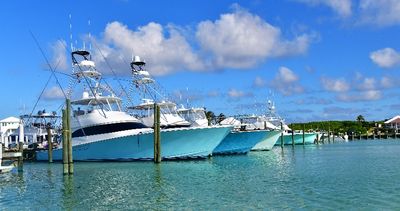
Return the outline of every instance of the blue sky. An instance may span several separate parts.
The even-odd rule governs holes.
[[[192,106],[204,106],[218,114],[258,113],[262,112],[268,99],[275,101],[278,113],[289,122],[299,122],[321,120],[354,120],[359,113],[369,120],[382,120],[397,115],[400,107],[399,85],[400,47],[398,40],[400,36],[400,2],[396,0],[356,0],[304,0],[196,1],[136,1],[126,0],[92,1],[17,1],[3,1],[0,6],[1,46],[0,78],[2,99],[0,117],[15,116],[30,112],[50,75],[45,60],[30,34],[30,30],[39,42],[51,64],[59,63],[57,71],[71,73],[70,59],[64,47],[70,45],[69,13],[71,16],[73,42],[76,47],[82,47],[83,40],[87,40],[90,32],[92,40],[92,52],[98,68],[115,87],[119,88],[110,75],[110,69],[104,62],[103,54],[121,78],[129,79],[129,67],[127,63],[133,54],[146,59],[148,69],[173,97],[183,96],[182,104],[187,97]],[[59,90],[53,77],[37,106],[38,109],[57,110],[62,103]],[[69,79],[62,75],[57,76],[66,87]]]

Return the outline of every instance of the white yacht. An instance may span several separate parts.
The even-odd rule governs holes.
[[[191,126],[191,123],[187,121],[178,115],[175,103],[168,101],[163,100],[157,103],[160,107],[160,128],[172,128],[187,127]],[[135,106],[129,107],[137,112],[137,116],[142,120],[143,124],[149,127],[153,127],[154,121],[154,106],[155,102],[151,99],[143,99],[143,103]]]
[[[131,62],[132,80],[132,85],[137,89],[136,93],[142,101],[139,104],[130,106],[127,108],[134,111],[135,115],[142,121],[142,123],[149,127],[153,127],[154,121],[154,104],[157,103],[160,107],[160,122],[161,128],[171,128],[190,127],[190,123],[177,114],[177,109],[176,104],[166,98],[166,95],[161,93],[161,88],[157,82],[151,77],[149,73],[145,68],[146,62],[141,60],[139,56],[135,56]]]
[[[43,148],[47,148],[48,145],[47,140],[47,128],[50,127],[50,129],[54,146],[57,146],[60,139],[59,129],[55,127],[58,122],[59,118],[55,112],[48,113],[44,110],[40,110],[35,114],[31,114],[21,115],[20,118],[23,123],[24,139],[24,148],[35,148],[33,149],[39,148],[39,149]],[[11,137],[10,148],[16,147],[19,141],[20,127],[14,133],[10,135]]]
[[[74,67],[73,76],[77,83],[83,82],[86,86],[81,98],[70,102],[73,108],[71,120],[72,139],[73,159],[81,161],[122,160],[122,161],[133,160],[150,160],[154,158],[153,134],[153,130],[145,125],[138,119],[121,110],[121,99],[116,96],[110,87],[102,84],[102,77],[101,73],[97,71],[88,51],[82,50],[72,52],[72,58]],[[216,128],[206,127],[194,130],[187,127],[183,128],[164,129],[160,131],[161,141],[161,155],[163,159],[204,158],[211,154],[213,150],[229,132],[232,127],[220,127]],[[62,148],[53,149],[53,160],[62,160]],[[47,151],[37,151],[37,160],[47,160]]]
[[[185,108],[182,104],[181,108],[180,108],[177,110],[178,114],[191,124],[192,127],[202,127],[207,126],[209,125],[208,120],[206,116],[205,109],[203,108],[193,108],[195,107],[189,108]]]
[[[275,130],[275,128],[269,128],[266,126],[273,127],[271,124],[265,121],[261,122],[261,119],[254,115],[249,116],[229,117],[220,122],[220,124],[225,125],[231,125],[235,127],[228,135],[217,147],[212,154],[244,154],[252,150],[271,150],[274,145],[278,139],[281,132],[280,130]]]

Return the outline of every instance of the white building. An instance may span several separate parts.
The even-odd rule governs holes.
[[[400,116],[398,115],[384,122],[385,126],[388,128],[394,129],[396,133],[398,133],[400,128]]]
[[[10,135],[16,132],[19,127],[20,119],[15,117],[8,117],[8,118],[1,120],[0,121],[0,139],[1,143],[5,145],[6,148],[8,148],[9,144],[11,141],[11,137]]]

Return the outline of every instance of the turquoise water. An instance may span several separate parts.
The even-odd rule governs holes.
[[[162,210],[169,209],[215,210],[284,209],[328,210],[349,209],[365,210],[400,209],[400,140],[383,140],[381,141],[363,141],[320,145],[294,146],[288,146],[283,149],[276,147],[271,151],[255,152],[245,155],[214,157],[208,160],[175,162],[164,162],[159,165],[147,162],[103,163],[75,163],[75,174],[71,176],[62,176],[62,164],[32,163],[25,162],[23,173],[0,174],[0,210],[29,209],[80,209],[98,209],[102,210],[119,209],[147,210],[152,209]]]

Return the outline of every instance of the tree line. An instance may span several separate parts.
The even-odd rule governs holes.
[[[319,121],[304,123],[295,123],[289,124],[289,127],[294,130],[303,130],[303,127],[305,130],[322,131],[330,131],[336,134],[346,134],[344,133],[351,134],[353,133],[358,134],[374,133],[376,134],[388,132],[394,132],[384,127],[384,121],[366,121],[362,115],[358,115],[355,121]]]

